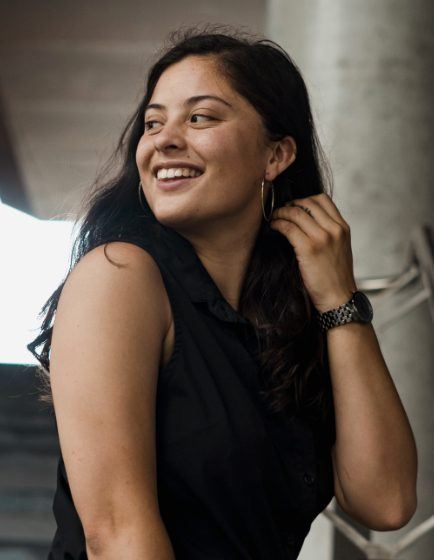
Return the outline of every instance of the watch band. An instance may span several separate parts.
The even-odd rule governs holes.
[[[318,321],[322,331],[326,331],[333,327],[346,324],[350,322],[356,321],[355,314],[356,309],[354,305],[354,290],[349,301],[334,309],[322,313],[318,311]]]

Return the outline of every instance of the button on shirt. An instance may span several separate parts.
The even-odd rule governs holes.
[[[260,394],[258,344],[254,326],[227,302],[199,258],[190,242],[176,231],[159,223],[153,216],[145,217],[137,230],[106,237],[101,243],[114,240],[131,242],[145,249],[159,266],[172,308],[175,331],[174,349],[168,363],[159,370],[156,416],[157,482],[160,513],[169,535],[177,560],[293,560],[297,557],[313,520],[333,498],[333,476],[330,447],[335,439],[328,425],[315,427],[300,418],[270,412]],[[58,527],[52,545],[49,558],[86,558],[83,530],[73,503],[62,457],[59,457],[57,487],[53,508]]]

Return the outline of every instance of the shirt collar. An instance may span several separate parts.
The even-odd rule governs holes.
[[[253,325],[230,305],[224,297],[200,259],[190,241],[172,228],[161,224],[150,211],[149,216],[142,217],[148,226],[144,228],[147,237],[158,243],[159,255],[169,269],[173,270],[177,280],[183,287],[193,302],[206,304],[211,313],[223,321],[248,325]]]

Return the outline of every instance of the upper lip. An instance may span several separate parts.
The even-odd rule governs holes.
[[[192,168],[197,170],[203,172],[203,168],[198,165],[194,164],[190,162],[184,162],[177,160],[172,161],[162,162],[155,165],[152,169],[154,176],[156,176],[159,169],[164,168],[168,169],[169,168]]]

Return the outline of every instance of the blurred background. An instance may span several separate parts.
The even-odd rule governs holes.
[[[66,275],[73,238],[72,224],[81,200],[114,148],[122,128],[142,96],[146,73],[168,32],[178,27],[211,22],[234,25],[277,41],[296,62],[306,81],[319,134],[334,173],[334,201],[350,225],[357,286],[368,293],[374,305],[374,325],[387,363],[410,420],[418,448],[418,510],[404,528],[391,532],[373,532],[351,520],[334,501],[315,519],[300,556],[301,560],[409,559],[430,560],[434,557],[432,427],[434,303],[432,148],[433,2],[429,0],[224,0],[101,1],[0,0],[0,556],[0,560],[45,559],[56,527],[51,509],[55,487],[58,446],[52,414],[37,400],[34,359],[25,347],[37,334],[39,309]]]

